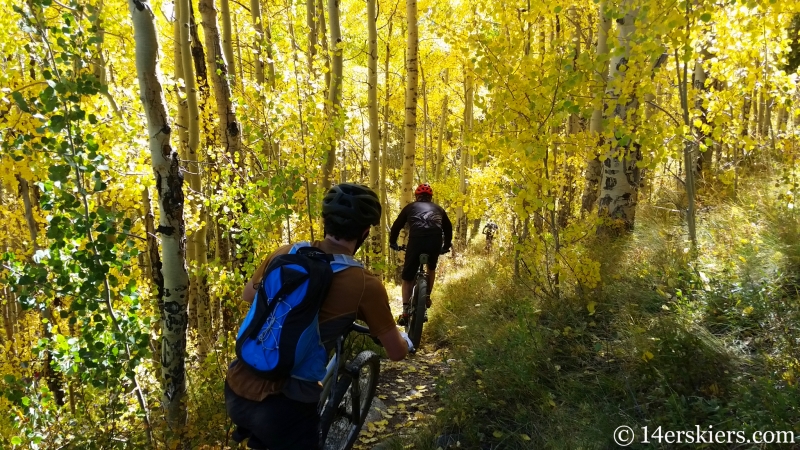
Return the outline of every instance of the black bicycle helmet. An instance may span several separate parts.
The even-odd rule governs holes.
[[[322,213],[323,218],[331,217],[341,225],[379,225],[381,214],[381,206],[378,195],[367,186],[353,183],[341,183],[330,188],[323,200]]]

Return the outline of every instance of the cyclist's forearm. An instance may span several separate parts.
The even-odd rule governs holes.
[[[378,336],[378,337],[386,351],[387,355],[391,360],[396,361],[402,360],[408,353],[408,345],[401,336],[397,328],[392,328],[387,331]]]

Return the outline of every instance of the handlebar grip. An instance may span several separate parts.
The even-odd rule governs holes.
[[[351,326],[352,330],[358,333],[370,335],[370,331],[369,328],[355,323],[354,322]]]

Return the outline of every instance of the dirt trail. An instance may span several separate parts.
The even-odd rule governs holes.
[[[436,349],[429,343],[425,343],[424,336],[422,348],[416,353],[401,361],[395,362],[385,359],[381,360],[381,371],[377,391],[371,411],[354,448],[362,450],[372,449],[390,438],[403,437],[413,434],[415,429],[434,416],[440,404],[436,389],[437,378],[448,370],[446,348]],[[392,309],[395,314],[402,310],[398,294],[392,302]]]
[[[422,422],[433,416],[440,406],[436,390],[436,380],[447,367],[444,349],[431,351],[423,345],[423,350],[405,360],[397,362],[382,359],[380,379],[372,409],[354,448],[364,450],[373,448],[381,442],[391,437],[402,437],[413,433],[415,428]]]

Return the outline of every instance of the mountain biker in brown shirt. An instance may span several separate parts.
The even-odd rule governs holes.
[[[225,388],[226,406],[229,416],[244,435],[250,435],[249,445],[253,448],[267,448],[271,450],[294,449],[316,449],[318,445],[318,424],[317,405],[322,391],[321,384],[292,378],[276,382],[262,378],[236,359],[227,372]],[[352,266],[334,275],[329,291],[320,309],[319,322],[321,340],[329,351],[339,336],[357,319],[366,321],[372,335],[379,339],[390,359],[396,361],[405,358],[411,343],[396,327],[389,306],[387,293],[379,279],[362,268]],[[379,225],[381,208],[377,195],[367,187],[356,184],[344,183],[332,187],[324,198],[322,209],[325,239],[310,244],[330,254],[354,254],[369,234],[370,225]],[[274,257],[290,252],[291,244],[278,249],[261,264],[244,288],[242,298],[245,302],[252,303],[265,268]]]

